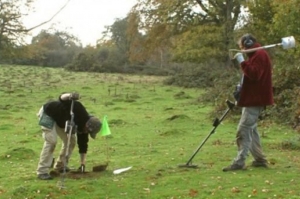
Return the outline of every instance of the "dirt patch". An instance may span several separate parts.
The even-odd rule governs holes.
[[[73,179],[90,178],[94,178],[100,175],[101,172],[105,171],[108,165],[109,164],[106,164],[102,165],[98,165],[93,167],[92,171],[86,171],[82,172],[79,170],[72,170],[69,172],[65,173],[65,177],[68,178]],[[61,173],[55,170],[50,171],[50,173],[51,176],[56,178],[57,177],[63,177],[64,173]]]
[[[183,115],[174,115],[169,118],[165,119],[168,121],[172,121],[180,119],[180,120],[189,119],[190,119],[187,115],[181,114]]]
[[[99,176],[100,176],[100,172],[89,172],[89,171],[81,173],[83,172],[80,171],[71,171],[65,174],[65,178],[72,179],[76,179],[91,178],[95,178]],[[51,171],[50,174],[52,177],[57,178],[63,177],[64,174],[63,173],[59,173],[55,171]]]
[[[183,134],[183,131],[175,129],[173,129],[160,133],[161,137],[162,136],[174,135]]]
[[[99,175],[100,174],[98,174],[94,172],[83,172],[83,173],[80,171],[72,171],[66,174],[66,176],[67,178],[74,179],[91,178],[94,178]]]
[[[93,167],[92,171],[94,172],[98,172],[105,171],[108,165],[109,164],[105,164],[103,165],[98,165]]]

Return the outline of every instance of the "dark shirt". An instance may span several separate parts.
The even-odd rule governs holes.
[[[77,142],[79,150],[79,153],[86,153],[88,148],[88,143],[89,139],[88,137],[89,133],[84,133],[84,129],[87,121],[88,121],[90,117],[84,106],[78,101],[74,101],[73,109],[74,117],[74,122],[76,126],[77,124]],[[71,115],[70,111],[71,107],[71,100],[66,100],[64,101],[59,98],[59,100],[49,102],[43,105],[44,110],[45,114],[46,114],[52,118],[60,128],[65,128],[65,125],[67,120],[71,120]]]

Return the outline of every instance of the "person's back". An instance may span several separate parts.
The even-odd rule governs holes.
[[[71,119],[70,113],[71,109],[71,102],[70,100],[66,100],[64,101],[59,98],[57,101],[52,101],[45,104],[44,105],[44,109],[45,113],[54,119],[57,124],[60,128],[65,128],[65,123],[66,121]],[[77,126],[79,131],[81,132],[84,130],[86,122],[88,121],[90,117],[84,106],[78,101],[74,101],[73,110],[72,110],[74,114],[74,122],[75,122]]]

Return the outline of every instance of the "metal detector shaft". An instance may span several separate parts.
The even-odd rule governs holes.
[[[70,123],[69,132],[66,132],[68,135],[67,147],[66,150],[65,159],[66,161],[69,155],[69,149],[71,137],[73,131],[74,123],[74,115],[73,110],[74,104],[74,100],[72,100],[71,105],[70,112],[71,118],[70,122],[71,121]],[[67,161],[66,162],[67,164]]]
[[[226,116],[228,113],[235,105],[234,103],[229,101],[230,100],[226,100],[226,105],[227,103],[228,108],[225,112],[221,117],[220,119],[216,118],[214,121],[213,125],[214,127],[208,135],[202,142],[200,145],[191,157],[187,162],[186,165],[188,166],[199,151],[209,138],[214,132],[215,134],[215,131],[216,129]]]
[[[229,49],[229,52],[231,59],[235,59],[232,53],[237,52],[244,53],[248,53],[253,52],[258,50],[270,48],[278,46],[282,46],[283,49],[290,49],[295,47],[296,46],[296,42],[294,37],[292,36],[288,36],[290,37],[285,37],[281,39],[282,42],[280,43],[268,45],[262,46],[256,48],[240,50],[236,49]]]
[[[64,182],[66,171],[67,165],[68,163],[69,149],[71,138],[74,126],[74,115],[73,110],[74,104],[74,100],[72,100],[71,105],[70,111],[71,119],[70,121],[66,121],[65,131],[67,134],[67,147],[65,152],[64,165],[62,178],[60,187],[63,188],[64,188]]]

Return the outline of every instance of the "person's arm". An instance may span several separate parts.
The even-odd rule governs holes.
[[[86,133],[78,133],[77,136],[77,142],[79,150],[80,160],[80,166],[79,168],[83,173],[85,169],[86,159],[87,151],[88,147],[88,143],[89,139],[88,138],[88,134]]]

